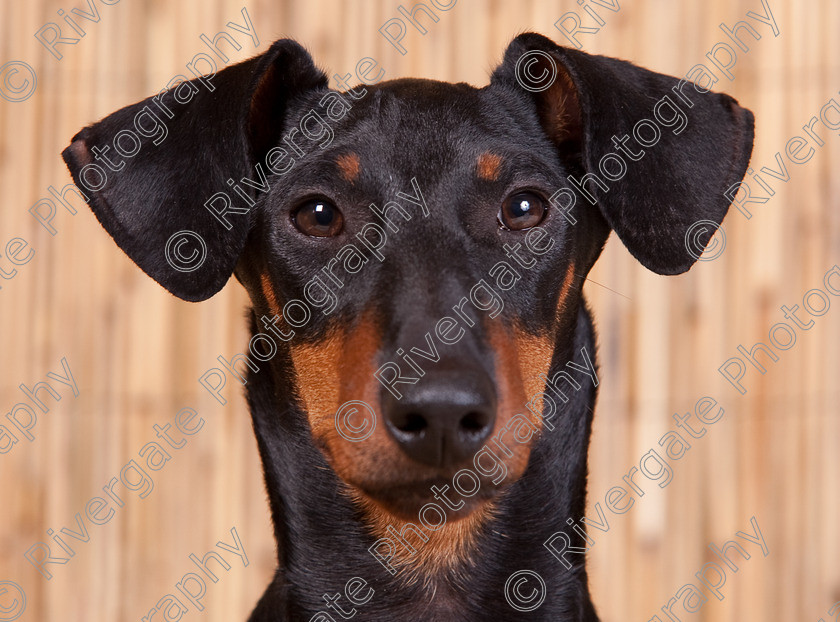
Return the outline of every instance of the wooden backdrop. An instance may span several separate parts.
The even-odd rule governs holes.
[[[59,207],[53,237],[27,212],[30,206],[70,181],[59,154],[79,127],[157,91],[203,47],[198,35],[214,33],[249,11],[263,50],[277,37],[294,37],[308,46],[321,66],[345,73],[363,56],[375,56],[390,77],[415,76],[483,84],[512,36],[529,29],[562,41],[553,23],[566,11],[585,12],[572,0],[506,2],[461,0],[422,36],[409,28],[403,57],[378,34],[379,26],[397,14],[398,0],[344,2],[337,0],[126,0],[110,6],[95,0],[100,16],[76,45],[59,46],[65,57],[57,61],[32,35],[43,25],[85,4],[78,0],[8,0],[0,4],[0,63],[24,60],[38,73],[37,91],[24,102],[0,101],[1,265],[9,272],[5,243],[16,236],[27,240],[36,253],[13,278],[0,280],[0,415],[25,398],[18,386],[43,381],[67,359],[80,393],[58,383],[60,403],[43,394],[49,413],[40,413],[31,441],[23,439],[0,457],[0,581],[14,581],[27,593],[24,620],[138,620],[193,567],[187,555],[202,555],[236,528],[250,560],[247,568],[237,560],[217,584],[209,584],[204,620],[243,620],[272,576],[273,544],[254,438],[242,395],[221,407],[198,386],[197,377],[221,355],[243,351],[247,338],[242,319],[247,297],[234,281],[209,302],[195,305],[179,301],[141,273],[117,248],[87,209],[73,215]],[[722,544],[757,521],[770,550],[766,558],[746,543],[753,556],[727,577],[723,601],[712,600],[686,619],[726,621],[835,619],[827,613],[840,598],[840,300],[830,296],[832,307],[761,375],[750,367],[741,396],[716,370],[739,346],[768,340],[769,327],[784,319],[779,306],[797,304],[840,259],[840,136],[822,129],[823,145],[806,165],[787,164],[792,176],[749,220],[733,210],[725,221],[725,253],[679,277],[658,277],[640,267],[614,237],[592,275],[585,289],[599,324],[601,390],[590,457],[589,513],[673,424],[672,413],[690,411],[701,396],[713,396],[726,412],[674,467],[673,481],[664,490],[651,485],[626,515],[611,517],[610,533],[598,534],[589,561],[593,596],[604,621],[649,620],[686,584],[710,557],[709,543]],[[738,56],[734,80],[716,84],[755,112],[757,127],[753,167],[775,166],[774,156],[831,97],[840,98],[840,5],[833,1],[768,0],[781,34],[753,21],[763,38]],[[606,23],[597,34],[582,37],[587,51],[625,58],[660,72],[682,75],[725,37],[718,24],[732,25],[751,11],[763,14],[761,0],[622,0],[615,14],[590,1]],[[154,491],[143,500],[132,494],[107,525],[91,527],[87,543],[64,537],[76,554],[66,565],[50,564],[53,577],[45,580],[23,556],[30,547],[63,527],[74,528],[74,517],[143,446],[186,405],[195,408],[206,423],[154,477]],[[233,62],[258,51],[242,35]],[[0,610],[13,604],[0,583]]]

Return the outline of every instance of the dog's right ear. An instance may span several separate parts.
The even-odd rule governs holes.
[[[138,266],[176,296],[191,301],[202,301],[219,291],[231,275],[244,246],[252,218],[241,200],[220,220],[204,204],[219,191],[233,195],[226,182],[246,176],[255,180],[254,166],[279,139],[289,102],[311,90],[327,90],[327,76],[316,68],[309,54],[297,43],[289,39],[276,41],[266,53],[208,76],[184,82],[158,96],[124,108],[79,132],[62,154],[74,180],[104,228]],[[218,213],[225,200],[221,195],[213,205]]]

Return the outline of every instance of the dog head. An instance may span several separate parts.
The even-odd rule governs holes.
[[[523,34],[513,41],[487,87],[419,80],[395,80],[339,93],[328,88],[326,76],[296,42],[281,39],[262,55],[128,107],[81,131],[62,155],[101,224],[144,271],[175,295],[194,302],[213,296],[234,273],[251,294],[257,330],[249,354],[293,382],[296,408],[305,415],[312,441],[355,498],[403,518],[412,517],[449,482],[462,492],[457,518],[485,504],[522,475],[547,418],[545,383],[552,366],[570,359],[584,280],[612,229],[641,264],[660,274],[684,273],[696,260],[685,235],[698,220],[712,224],[695,241],[703,248],[729,208],[723,192],[743,177],[752,147],[753,115],[727,96],[620,61],[563,48],[536,34]],[[275,417],[287,410],[279,396]]]

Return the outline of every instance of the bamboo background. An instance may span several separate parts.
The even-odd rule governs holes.
[[[284,35],[302,41],[329,73],[352,71],[358,58],[374,56],[390,78],[412,76],[484,84],[511,37],[527,29],[563,42],[553,24],[565,11],[582,10],[571,0],[461,0],[422,36],[409,31],[402,57],[376,31],[397,12],[398,0],[344,2],[337,0],[125,0],[109,7],[96,0],[101,18],[58,62],[32,36],[41,25],[84,3],[74,0],[5,0],[0,6],[0,62],[24,59],[38,71],[38,91],[24,103],[0,102],[0,188],[0,254],[11,237],[25,237],[36,253],[12,280],[0,280],[0,415],[24,398],[17,385],[38,383],[66,357],[81,391],[78,398],[61,385],[62,399],[39,417],[32,442],[23,440],[0,459],[0,581],[16,581],[27,591],[26,620],[140,620],[192,567],[188,554],[202,555],[236,528],[249,557],[208,587],[204,620],[244,620],[272,575],[274,552],[262,478],[247,409],[241,395],[221,407],[198,385],[197,378],[220,354],[231,355],[246,348],[245,293],[234,281],[209,302],[195,305],[177,300],[141,272],[119,251],[88,209],[73,215],[59,209],[53,238],[26,211],[53,186],[60,188],[71,181],[59,154],[80,127],[160,90],[201,49],[200,34],[214,35],[246,5],[261,41],[257,51],[247,39],[232,61],[245,59]],[[755,516],[771,551],[767,558],[756,554],[728,576],[722,603],[713,599],[687,619],[725,621],[830,619],[827,610],[840,599],[840,391],[840,300],[807,331],[797,331],[797,343],[761,376],[751,368],[745,377],[748,393],[740,396],[716,370],[739,346],[767,340],[769,327],[784,319],[779,306],[797,304],[840,259],[840,139],[834,130],[807,165],[788,164],[792,177],[749,221],[733,209],[726,220],[727,248],[721,257],[678,277],[659,277],[638,266],[614,236],[590,278],[621,294],[587,283],[586,292],[598,324],[601,390],[590,457],[589,511],[673,425],[672,413],[690,411],[702,395],[717,398],[726,415],[676,463],[673,482],[663,490],[651,485],[626,515],[610,515],[611,531],[597,537],[589,562],[593,598],[604,622],[651,619],[686,584],[709,558],[708,545],[732,539]],[[735,81],[715,84],[755,112],[757,123],[753,167],[774,166],[774,155],[840,89],[840,5],[835,1],[768,0],[782,34],[774,39],[766,25],[756,27],[764,37],[738,58]],[[724,36],[717,25],[744,19],[747,11],[763,12],[760,0],[623,0],[618,14],[596,8],[607,22],[598,34],[582,37],[586,51],[620,57],[665,74],[682,75]],[[145,500],[131,494],[108,525],[91,527],[89,543],[73,542],[76,555],[47,582],[22,556],[29,546],[48,538],[45,530],[73,526],[75,514],[154,436],[152,425],[170,423],[185,405],[197,409],[206,424],[154,477],[154,490]]]

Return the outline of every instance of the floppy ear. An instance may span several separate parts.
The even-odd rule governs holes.
[[[561,47],[541,35],[526,33],[513,40],[490,81],[517,89],[534,99],[542,126],[563,154],[577,154],[586,174],[571,181],[586,202],[597,203],[603,216],[634,257],[649,269],[660,274],[679,274],[689,269],[697,257],[686,248],[686,237],[693,224],[704,219],[715,225],[693,239],[705,247],[726,214],[731,200],[723,193],[744,176],[752,150],[754,115],[727,95],[702,91],[690,82],[649,71],[628,62]],[[567,195],[563,203],[572,203]]]
[[[243,175],[256,180],[254,166],[279,139],[288,101],[311,89],[327,89],[327,77],[317,69],[308,53],[293,40],[279,40],[263,54],[208,76],[185,82],[160,95],[121,109],[78,133],[62,154],[75,182],[99,220],[123,251],[144,271],[175,295],[189,301],[202,301],[219,291],[229,278],[242,251],[251,223],[250,207],[231,192],[226,180],[238,181]],[[212,204],[213,212],[204,204],[218,192],[227,192],[235,208],[224,214],[224,196]]]

